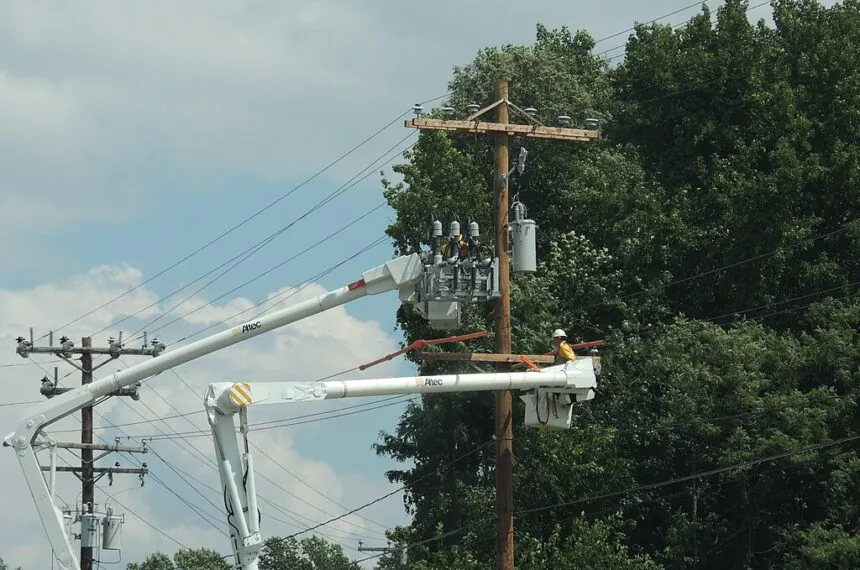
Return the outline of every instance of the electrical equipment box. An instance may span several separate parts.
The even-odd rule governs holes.
[[[102,533],[102,549],[107,550],[121,550],[121,536],[124,519],[123,515],[114,515],[109,513],[103,520],[102,524],[103,528]]]
[[[534,220],[526,219],[526,207],[520,202],[516,202],[512,205],[509,225],[511,253],[511,264],[513,272],[520,273],[532,273],[537,271],[536,232],[537,226]]]
[[[427,301],[417,306],[418,312],[428,321],[431,328],[437,330],[441,330],[458,328],[461,323],[460,302],[442,301]]]
[[[86,513],[81,516],[81,546],[84,547],[97,548],[101,546],[99,541],[100,527],[100,515],[91,513]]]

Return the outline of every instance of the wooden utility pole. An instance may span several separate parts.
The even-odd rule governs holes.
[[[509,135],[533,138],[589,142],[599,138],[597,130],[551,127],[542,125],[527,112],[513,104],[509,99],[508,81],[503,79],[498,82],[496,89],[496,102],[478,111],[465,120],[446,120],[417,117],[406,121],[405,126],[419,129],[456,131],[495,136],[495,209],[494,213],[496,252],[498,259],[500,296],[497,300],[495,310],[495,350],[497,354],[508,355],[512,352],[510,312],[510,260],[508,254],[508,217]],[[514,570],[512,465],[512,392],[507,390],[496,393],[495,433],[497,441],[496,474],[497,551],[497,570]],[[533,123],[529,125],[509,123],[509,108]],[[497,118],[496,123],[479,121],[479,117],[495,107]],[[509,370],[510,364],[503,361],[497,364],[500,370]],[[563,117],[569,123],[571,118]]]
[[[82,445],[81,454],[81,467],[82,501],[83,511],[88,513],[93,512],[95,497],[95,490],[93,452],[91,447],[93,436],[93,409],[90,405],[81,410],[82,417],[81,440]],[[92,383],[93,373],[92,375],[93,364],[91,352],[83,352],[81,356],[81,361],[82,386]],[[93,548],[81,546],[81,570],[93,570]],[[91,337],[83,337],[81,344],[83,348],[92,348]]]
[[[57,467],[53,461],[51,467],[41,466],[42,471],[49,472],[52,481],[56,472],[72,473],[80,479],[82,487],[80,512],[75,511],[82,519],[81,533],[80,564],[81,570],[93,570],[93,546],[84,546],[85,542],[92,544],[99,533],[91,528],[84,528],[83,515],[96,514],[95,485],[106,474],[112,483],[114,475],[138,474],[141,478],[149,472],[145,462],[141,468],[96,467],[95,462],[110,453],[120,452],[129,453],[148,453],[148,448],[93,443],[93,406],[81,408],[81,443],[56,442],[55,448],[60,449],[75,449],[80,451],[80,467]],[[153,339],[151,347],[146,347],[146,339],[141,349],[127,349],[122,346],[122,332],[117,343],[111,338],[108,347],[93,347],[91,337],[83,337],[79,348],[66,337],[60,338],[60,346],[54,346],[54,333],[49,332],[49,346],[35,346],[31,327],[29,342],[19,336],[16,352],[23,357],[27,357],[32,353],[54,355],[81,371],[81,385],[92,384],[94,371],[123,355],[156,356],[165,349],[163,344]],[[47,376],[42,379],[41,393],[48,399],[73,389],[59,387],[58,373],[55,367],[53,383]],[[138,398],[138,387],[122,388],[111,395]],[[93,365],[93,354],[110,355],[109,359],[98,365]],[[73,355],[80,355],[80,365],[73,360]],[[94,458],[94,451],[103,453]],[[89,533],[85,541],[84,533]]]
[[[508,354],[512,352],[510,317],[510,260],[508,254],[508,218],[509,200],[508,191],[509,143],[507,131],[495,134],[495,182],[496,190],[494,220],[500,296],[496,301],[495,312],[495,352],[501,354]],[[510,390],[496,392],[495,431],[497,444],[496,467],[497,565],[500,570],[511,570],[514,566],[512,463],[512,394]],[[508,80],[500,80],[497,87],[496,99],[501,102],[497,108],[497,123],[508,124]],[[509,365],[500,362],[496,367],[501,371],[509,369]]]

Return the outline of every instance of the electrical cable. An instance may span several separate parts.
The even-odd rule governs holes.
[[[329,420],[350,416],[388,407],[394,406],[416,401],[415,397],[396,396],[404,399],[383,404],[367,407],[363,409],[345,413],[339,413],[339,410],[334,410],[327,412],[319,412],[328,416],[318,418],[292,422],[289,420],[273,420],[273,422],[284,422],[277,425],[271,425],[257,428],[253,424],[251,427],[252,431],[264,431]],[[209,434],[201,430],[199,431],[177,432],[176,434],[160,436],[156,435],[150,436],[146,436],[146,439],[157,440],[178,438],[187,439],[204,437]]]
[[[243,262],[254,255],[296,224],[356,186],[375,172],[376,168],[383,167],[402,154],[403,150],[401,150],[380,165],[375,165],[411,137],[415,136],[415,132],[410,132],[407,136],[396,143],[349,181],[330,193],[309,209],[276,231],[205,275],[208,275],[239,257],[239,259],[182,300],[174,305],[130,335],[136,340],[144,338],[138,334],[147,329],[198,294],[219,279],[234,269]],[[231,292],[266,275],[287,262],[283,262],[277,266],[263,273],[241,286],[231,290]],[[150,332],[159,331],[182,317],[180,317]],[[314,247],[326,241],[320,240]],[[362,177],[358,176],[367,171]],[[203,306],[209,306],[210,302]]]
[[[32,363],[28,362],[20,362],[18,363],[14,363],[0,364],[0,368],[8,368],[26,366],[28,366]],[[63,359],[57,359],[53,360],[42,362],[42,364],[49,364],[63,362]]]
[[[648,26],[666,18],[688,10],[695,7],[701,6],[706,4],[706,2],[702,0],[698,1],[653,19],[642,24]],[[626,33],[637,31],[635,26],[634,26],[602,38],[595,41],[595,45],[622,35]],[[602,55],[619,48],[616,46],[615,48],[611,48],[605,52],[602,52],[596,55]]]
[[[854,282],[832,288],[817,291],[776,302],[761,305],[754,307],[731,312],[716,316],[703,319],[705,321],[713,321],[742,314],[746,319],[746,313],[763,309],[769,308],[819,295],[822,295],[860,285],[860,281],[854,281]],[[746,320],[756,320],[783,313],[808,307],[820,301],[816,300],[808,304],[763,315],[752,317]],[[857,294],[849,294],[840,298],[848,298]],[[734,318],[728,322],[734,322]]]
[[[209,301],[209,305],[238,290],[256,281],[275,270],[294,260],[303,254],[308,252],[329,240],[378,210],[385,206],[385,201],[378,205],[315,243],[289,258],[276,265],[264,272],[238,286],[223,294]],[[158,304],[170,296],[164,297],[135,313],[125,318],[130,318]],[[141,329],[132,334],[136,334],[147,327],[146,326]],[[178,305],[165,312],[168,313],[177,307]],[[208,276],[211,272],[204,275]],[[197,294],[198,290],[192,296]],[[101,332],[108,329],[103,329]]]
[[[610,52],[627,47],[628,43],[626,41],[625,44],[621,44],[598,53],[597,56],[607,55]],[[744,11],[747,13],[770,4],[770,0],[767,0],[749,7]],[[689,24],[699,15],[670,26],[670,29],[676,29]],[[621,53],[608,58],[609,61],[623,57],[627,54]],[[690,8],[695,5],[690,5],[675,12],[668,15],[672,15]],[[636,30],[634,28],[620,33],[623,33]],[[705,4],[705,2],[699,2],[696,5]],[[656,21],[652,21],[647,24],[657,23]]]
[[[588,496],[569,501],[564,501],[549,505],[521,510],[514,513],[515,517],[578,504],[622,496],[646,490],[652,490],[710,476],[716,475],[765,463],[831,447],[860,439],[860,435],[856,435],[828,441],[795,450],[737,463],[732,465],[692,474],[655,483],[637,485],[618,491]],[[493,522],[498,518],[494,516],[485,518],[420,541],[403,546],[390,549],[390,552],[397,552],[439,541],[485,523]],[[379,557],[383,554],[376,554],[353,562],[362,563]]]
[[[289,475],[294,479],[312,491],[319,496],[345,510],[349,510],[349,508],[336,501],[327,495],[311,485],[276,460],[269,454],[250,440],[249,445],[255,449],[277,467]],[[388,526],[360,515],[356,514],[358,518],[387,530]],[[321,511],[329,516],[333,516],[331,514],[321,510]]]
[[[274,480],[266,476],[264,473],[261,472],[257,475],[262,479],[267,481],[283,492],[293,497],[300,502],[305,504],[322,512],[328,516],[332,516],[331,514],[310,503],[286,489]],[[192,449],[192,455],[195,455],[203,460],[202,462],[210,468],[217,471],[205,458],[196,447],[195,447],[189,442],[184,442]],[[156,390],[150,384],[150,387],[155,395],[161,399],[172,409],[177,412],[179,412],[168,398],[165,398]],[[191,387],[175,370],[170,370],[190,392],[196,395],[196,392]],[[142,414],[129,404],[123,400],[123,403],[143,419]],[[288,511],[284,510],[284,512],[314,522],[313,519]],[[155,413],[153,409],[144,402],[141,402],[144,406],[148,410],[157,418],[158,414]],[[150,424],[154,427],[162,434],[166,437],[169,435],[159,428],[153,423]],[[203,496],[201,492],[185,480],[184,482],[193,488],[199,494]],[[165,424],[169,429],[177,434],[176,430],[165,422]],[[342,531],[333,527],[332,530],[343,532],[350,534],[355,534],[348,531]],[[184,416],[179,416],[182,417],[194,427],[194,424]],[[216,509],[221,508],[216,506],[210,502]],[[155,438],[145,438],[150,440],[157,439]],[[209,501],[209,498],[204,497],[205,500]],[[168,464],[168,465],[173,470],[173,466]],[[182,480],[182,475],[177,474]],[[302,522],[297,520],[301,524],[307,524]],[[376,533],[381,536],[385,536],[380,533]],[[375,531],[369,530],[367,532],[373,532]],[[120,358],[120,362],[124,363]]]
[[[178,343],[190,340],[190,339],[214,328],[225,325],[227,322],[240,316],[254,309],[262,306],[280,297],[285,297],[267,309],[262,314],[281,303],[285,300],[301,292],[303,289],[342,266],[383,243],[388,237],[383,235],[348,257],[311,277],[300,284],[300,286],[292,290],[283,291],[274,295],[267,299],[217,322],[184,337],[175,342]],[[189,314],[185,314],[180,318],[185,318]]]
[[[781,404],[780,409],[802,406],[807,406],[811,403],[821,402],[838,398],[846,398],[850,396],[856,396],[856,394],[848,394],[844,395],[835,395],[831,397],[823,398],[816,400],[809,400],[805,402],[792,405],[790,404]],[[764,414],[773,410],[763,410],[758,412],[752,412],[741,414],[736,414],[729,416],[724,416],[716,418],[711,418],[701,421],[708,423],[719,421],[726,419],[735,419],[755,414]],[[428,474],[392,492],[382,496],[370,502],[364,505],[369,506],[381,501],[396,493],[409,487],[429,476]],[[454,460],[451,464],[462,459],[467,456],[483,448],[489,444],[485,444],[476,448],[464,455]],[[844,438],[836,441],[833,445],[860,438],[860,435],[848,438]],[[716,472],[704,472],[696,476],[708,476]],[[676,427],[671,426],[656,426],[652,429]],[[772,461],[771,457],[758,462]],[[676,425],[687,425],[691,422],[684,422]],[[792,454],[801,453],[801,451],[798,451],[789,453]],[[303,532],[315,529],[311,528]],[[818,444],[825,447],[828,445]],[[783,454],[776,457],[781,458]],[[624,430],[617,430],[623,433]],[[359,509],[364,508],[364,506],[357,508]],[[738,467],[734,465],[733,469]],[[721,468],[725,470],[730,468]],[[354,510],[350,512],[356,512]]]
[[[274,206],[288,196],[317,178],[352,154],[361,147],[375,138],[410,112],[411,108],[402,113],[333,161],[289,191],[253,214],[184,257],[132,288],[112,298],[91,310],[52,330],[63,329],[106,307],[136,290],[144,286],[198,254],[232,233]],[[446,93],[420,102],[419,104],[426,104],[446,97],[451,93]],[[37,340],[45,338],[50,332],[40,336]]]
[[[120,299],[149,283],[155,279],[180,265],[216,243],[273,207],[301,188],[320,176],[342,161],[390,127],[402,119],[411,110],[406,110],[375,132],[364,139],[348,151],[340,155],[336,159],[290,190],[240,222],[176,262],[121,294],[103,303],[95,308],[55,329],[63,329],[73,324]],[[45,333],[39,340],[46,337],[49,333]],[[424,102],[432,102],[432,99]]]
[[[815,242],[838,234],[846,231],[859,219],[855,219],[841,225],[836,229],[814,237],[805,239],[783,246],[774,249],[765,253],[749,257],[705,271],[686,277],[681,278],[643,290],[585,306],[583,310],[610,304],[653,293],[666,288],[714,274],[723,271],[741,266],[751,262],[767,258],[790,249]]]
[[[291,420],[295,420],[332,414],[343,410],[347,410],[375,405],[375,404],[401,398],[399,395],[379,399],[368,402],[346,406],[333,411],[319,412],[298,415],[290,418]],[[158,421],[168,420],[182,418],[205,413],[204,409],[194,411],[159,417]],[[118,428],[149,424],[157,420],[141,420],[143,421],[127,422],[114,424],[114,427]],[[52,430],[52,433],[77,433],[78,430]],[[265,425],[270,423],[283,421],[285,420],[273,420],[269,422],[262,422],[253,425]],[[106,427],[94,427],[94,429],[109,429]],[[202,430],[191,433],[200,433],[204,430]]]
[[[300,535],[315,530],[324,524],[326,524],[350,515],[369,507],[386,499],[436,474],[449,468],[458,462],[491,445],[496,443],[495,439],[480,445],[439,467],[415,480],[379,497],[335,518],[324,522],[318,525],[290,535],[279,540],[288,540]]]
[[[288,511],[283,510],[276,504],[269,499],[258,494],[258,498],[283,514],[291,518],[294,522],[281,519],[272,515],[267,511],[261,515],[271,520],[291,527],[300,529],[305,527],[307,523],[295,517]],[[202,487],[218,495],[222,492],[187,472],[173,464],[173,468],[179,471],[186,477],[194,481]],[[354,537],[364,538],[370,540],[377,540],[378,538],[351,532],[347,534],[342,533],[338,536],[330,536],[336,540],[350,540]],[[165,461],[163,458],[159,457],[160,461]],[[336,529],[332,529],[336,532],[341,532]],[[322,534],[324,537],[329,535]]]

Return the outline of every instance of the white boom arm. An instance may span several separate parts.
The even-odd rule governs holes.
[[[114,393],[152,376],[216,351],[365,296],[409,287],[421,280],[424,269],[418,254],[397,258],[364,273],[361,279],[347,286],[261,317],[257,320],[228,329],[97,380],[29,408],[20,422],[17,431],[5,437],[4,445],[14,448],[43,525],[61,570],[80,570],[80,566],[64,527],[61,511],[56,506],[37,460],[36,452],[52,443],[50,439],[42,435],[42,430],[49,425],[96,402],[100,398]]]
[[[526,424],[558,428],[569,427],[574,402],[593,399],[596,381],[592,358],[583,358],[558,366],[548,367],[535,372],[465,374],[301,383],[285,382],[214,383],[209,386],[204,402],[214,438],[227,516],[227,520],[237,568],[244,570],[258,570],[258,557],[263,544],[260,532],[260,515],[257,504],[253,462],[248,443],[247,407],[251,405],[302,402],[368,396],[429,393],[440,393],[521,389],[535,391],[521,397],[527,403]],[[244,442],[244,453],[240,451],[233,418],[239,412],[240,428]],[[540,407],[546,407],[545,419],[540,419]]]

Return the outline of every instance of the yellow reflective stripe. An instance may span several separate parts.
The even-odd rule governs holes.
[[[241,384],[234,384],[231,388],[229,394],[231,399],[236,405],[241,406],[250,405],[253,401],[249,384],[245,383]]]

